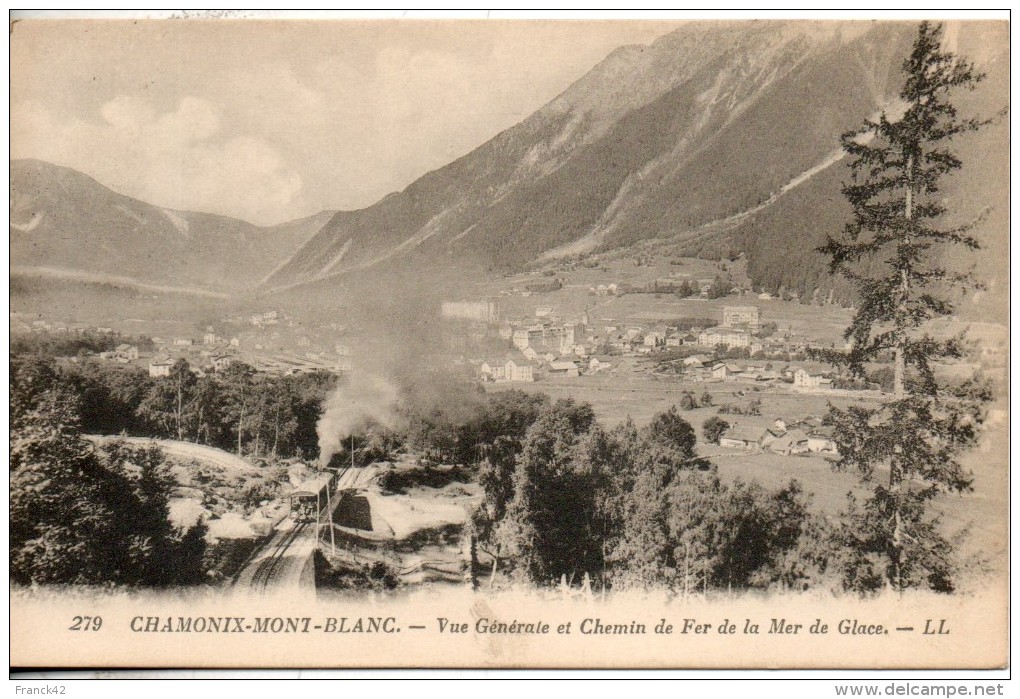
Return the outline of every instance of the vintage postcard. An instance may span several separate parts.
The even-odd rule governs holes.
[[[1009,664],[1009,21],[997,20],[382,20],[209,17],[156,19],[24,18],[10,23],[10,627],[12,668],[492,668],[1001,669]]]

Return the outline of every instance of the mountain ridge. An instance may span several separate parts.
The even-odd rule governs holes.
[[[260,226],[222,215],[158,207],[116,192],[81,171],[35,159],[10,160],[10,237],[12,265],[29,274],[32,269],[76,270],[87,275],[110,275],[135,282],[185,288],[194,287],[216,292],[238,293],[255,287],[280,260],[294,251],[330,218],[333,212],[324,212],[274,226]]]
[[[879,107],[874,94],[892,83],[886,56],[909,46],[913,25],[847,26],[847,37],[832,26],[819,38],[799,24],[742,24],[683,27],[643,47],[621,47],[531,116],[467,154],[364,210],[339,213],[267,280],[265,291],[336,278],[423,247],[426,259],[451,257],[492,270],[513,270],[589,236],[601,241],[594,249],[623,246],[642,239],[710,223],[761,204],[783,186],[827,157],[838,143],[833,137]],[[812,142],[795,155],[768,153],[756,159],[766,165],[745,173],[715,167],[721,152],[743,147],[754,152],[755,130],[783,113],[775,87],[808,92],[801,111],[823,104],[811,127]],[[830,98],[825,77],[843,65],[861,66],[869,62],[886,67],[886,74],[859,80],[854,72],[849,98]],[[682,208],[670,200],[686,190],[697,191]],[[737,189],[723,205],[718,194]],[[804,133],[782,134],[788,143]]]
[[[847,218],[839,190],[848,173],[838,138],[894,103],[902,82],[900,63],[909,53],[917,25],[909,22],[743,22],[686,25],[646,46],[620,47],[538,111],[468,153],[365,209],[339,213],[265,281],[262,292],[291,291],[312,284],[321,295],[371,271],[377,280],[399,278],[400,261],[413,272],[424,268],[507,272],[657,240],[674,241],[677,254],[717,257],[747,254],[754,287],[774,292],[788,290],[806,298],[833,292],[842,302],[852,302],[851,290],[826,272],[826,261],[816,250],[827,234],[837,234]],[[990,186],[969,182],[967,176],[951,178],[946,191],[964,217],[991,206],[999,215],[981,225],[992,250],[1000,250],[1008,214],[1008,162],[1004,167],[1000,153],[1008,150],[1008,132],[1000,123],[976,140],[961,139],[961,155],[971,177]],[[978,21],[951,33],[962,56],[978,55],[992,75],[978,97],[958,96],[963,113],[980,113],[1008,93],[1008,26]],[[991,276],[1008,284],[1000,265]],[[988,267],[994,252],[978,263]]]
[[[267,228],[217,215],[159,208],[114,192],[83,173],[36,161],[11,162],[11,256],[20,271],[49,268],[134,280],[140,284],[240,295],[306,294],[302,301],[330,296],[357,297],[367,286],[435,292],[472,275],[515,271],[652,242],[669,244],[672,254],[718,258],[746,255],[754,288],[809,298],[834,292],[837,300],[851,302],[848,289],[829,275],[817,245],[841,228],[848,214],[839,190],[848,173],[838,137],[891,103],[900,85],[899,63],[908,53],[917,27],[914,23],[693,22],[648,44],[619,47],[540,109],[469,152],[360,210],[324,212]],[[1008,265],[1003,269],[1008,227],[1008,123],[1002,119],[982,133],[958,140],[965,172],[947,179],[946,197],[960,222],[988,211],[977,232],[989,249],[978,262],[997,291],[1008,287]],[[978,92],[959,96],[960,113],[987,116],[1008,101],[1008,27],[998,23],[965,23],[950,36],[962,56],[977,55],[989,76]]]

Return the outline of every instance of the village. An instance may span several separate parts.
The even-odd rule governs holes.
[[[229,316],[191,332],[186,324],[176,324],[169,335],[154,334],[160,330],[150,322],[136,329],[121,321],[117,328],[78,322],[61,322],[15,313],[10,314],[11,335],[46,335],[57,338],[99,337],[124,340],[111,349],[97,352],[81,351],[72,361],[91,356],[106,362],[145,369],[153,379],[168,376],[175,362],[184,359],[196,375],[226,370],[233,363],[243,363],[262,373],[284,375],[321,371],[340,374],[351,370],[350,346],[341,340],[346,329],[336,322],[320,327],[303,324],[285,312],[275,309],[245,315]]]
[[[561,322],[551,307],[538,307],[534,319],[500,320],[496,300],[446,302],[442,308],[443,319],[463,345],[468,339],[482,340],[486,326],[495,330],[507,347],[503,353],[466,360],[476,378],[484,384],[528,384],[552,381],[563,388],[571,378],[582,384],[591,377],[641,371],[640,362],[657,362],[684,384],[745,387],[758,392],[767,387],[807,393],[843,393],[833,386],[833,373],[813,372],[789,359],[804,356],[813,346],[793,336],[776,336],[774,324],[763,324],[759,306],[724,306],[717,326],[707,324],[708,319],[694,319],[674,325],[630,326],[595,325],[587,315]],[[816,414],[775,419],[767,428],[725,422],[714,440],[720,447],[750,451],[766,451],[786,455],[813,453],[837,454],[831,431]],[[720,414],[761,415],[761,399],[743,405],[721,404],[717,409]],[[696,399],[674,387],[676,401],[687,401],[686,408],[712,406],[711,394],[705,392],[700,406]]]
[[[468,359],[480,381],[490,383],[510,382],[527,383],[551,377],[576,378],[608,371],[624,363],[625,358],[641,357],[671,364],[666,369],[682,374],[684,381],[690,383],[729,381],[768,385],[781,381],[799,389],[833,390],[833,373],[813,372],[795,363],[796,359],[806,359],[808,351],[822,348],[790,334],[776,335],[776,323],[762,324],[758,306],[724,306],[719,324],[709,325],[712,319],[702,318],[683,319],[676,325],[597,325],[584,313],[574,320],[560,321],[550,307],[539,307],[535,319],[495,320],[495,301],[473,302],[462,301],[443,304],[443,318],[461,332],[461,348],[470,340],[482,340],[485,336],[484,324],[498,325],[498,337],[507,344],[505,352]]]

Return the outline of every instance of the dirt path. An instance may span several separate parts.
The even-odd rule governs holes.
[[[102,443],[120,440],[134,446],[148,446],[154,444],[159,446],[170,456],[181,459],[193,459],[201,462],[210,463],[225,470],[234,476],[243,475],[254,475],[258,473],[256,467],[246,460],[220,449],[192,443],[172,440],[162,440],[138,437],[127,437],[104,435],[86,435],[87,438],[97,443]]]

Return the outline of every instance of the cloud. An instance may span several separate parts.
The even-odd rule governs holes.
[[[302,78],[286,63],[274,62],[272,63],[261,63],[253,67],[250,73],[246,78],[244,86],[237,89],[236,100],[253,105],[269,103],[273,108],[264,110],[261,119],[273,126],[294,126],[295,121],[308,124],[322,123],[327,118],[328,106],[324,94],[307,86]]]
[[[209,210],[267,224],[329,208],[360,208],[465,154],[547,102],[620,43],[648,42],[673,24],[607,23],[449,23],[241,22],[25,23],[11,41],[12,156],[41,158],[86,172],[115,190],[168,207]]]
[[[34,157],[81,170],[115,190],[159,206],[231,215],[260,224],[273,223],[302,208],[303,180],[265,135],[231,134],[223,126],[224,119],[220,109],[210,101],[192,96],[183,96],[172,110],[160,112],[145,100],[134,96],[118,96],[101,105],[94,119],[59,118],[39,102],[23,102],[12,109],[12,158]]]
[[[155,112],[139,100],[126,96],[118,97],[103,105],[100,110],[100,114],[109,125],[126,132],[137,133],[143,124],[150,122],[155,118]]]
[[[171,113],[160,116],[156,123],[156,130],[168,141],[172,143],[185,143],[193,141],[200,141],[210,138],[217,130],[219,126],[219,118],[214,107],[206,101],[193,97],[185,97],[181,101],[176,111]]]

